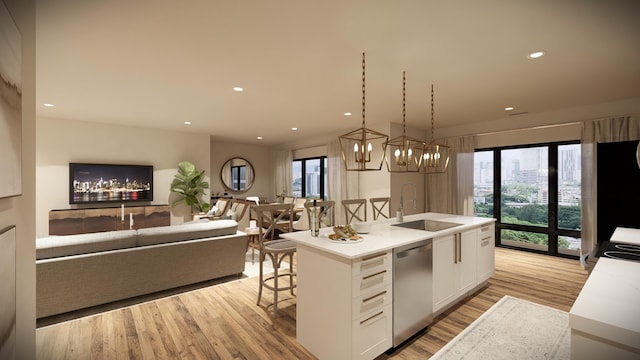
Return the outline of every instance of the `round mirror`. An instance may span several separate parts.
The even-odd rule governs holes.
[[[245,192],[252,187],[254,180],[254,170],[252,164],[243,158],[236,157],[228,160],[222,167],[220,175],[221,177],[221,181],[226,189],[236,192]]]

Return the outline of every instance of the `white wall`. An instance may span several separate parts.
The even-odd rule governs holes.
[[[16,233],[15,263],[16,281],[16,318],[15,351],[16,359],[35,359],[35,258],[35,218],[34,214],[36,193],[35,176],[35,131],[36,121],[35,110],[36,66],[35,31],[35,0],[3,0],[13,18],[22,36],[22,179],[21,183],[22,195],[14,197],[0,199],[0,229],[15,225]]]
[[[210,144],[209,135],[112,125],[100,123],[43,118],[38,117],[37,121],[36,142],[36,190],[38,194],[36,205],[36,228],[38,237],[48,235],[48,214],[50,210],[77,208],[77,205],[70,205],[68,201],[68,163],[75,162],[154,165],[154,200],[151,204],[170,204],[177,198],[168,190],[176,172],[178,161],[187,160],[193,162],[198,169],[204,170],[210,181]],[[190,209],[182,204],[172,208],[171,224],[181,223],[190,218]]]
[[[211,183],[211,194],[227,192],[235,198],[244,198],[248,196],[258,196],[266,198],[271,201],[275,201],[274,162],[274,155],[272,149],[266,146],[263,146],[222,142],[211,139],[211,163],[210,167],[212,172]],[[221,181],[220,172],[225,162],[234,157],[239,157],[243,158],[251,163],[254,169],[254,184],[248,191],[239,193],[225,189]]]

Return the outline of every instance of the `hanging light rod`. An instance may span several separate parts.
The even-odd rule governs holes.
[[[366,114],[365,110],[366,106],[365,67],[365,54],[363,51],[362,56],[362,122],[361,127],[340,136],[339,139],[343,163],[347,171],[380,171],[385,158],[385,145],[390,137],[377,131],[366,128]]]
[[[431,138],[425,144],[423,148],[421,161],[420,164],[420,172],[428,174],[445,173],[449,164],[451,149],[450,147],[445,145],[436,143],[435,139],[434,102],[434,87],[431,83]]]
[[[388,172],[418,172],[420,161],[422,154],[423,142],[419,140],[406,136],[406,72],[403,70],[402,95],[402,135],[386,142],[385,145],[385,156]]]

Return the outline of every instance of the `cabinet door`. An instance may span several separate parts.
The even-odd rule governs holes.
[[[459,238],[458,245],[458,255],[459,253],[457,264],[459,268],[458,287],[458,294],[472,289],[476,285],[477,265],[477,248],[478,244],[477,229],[471,229],[458,234]]]
[[[442,237],[435,238],[433,242],[433,304],[434,312],[440,309],[455,299],[458,287],[458,271],[456,261],[456,255],[455,236],[453,234]]]

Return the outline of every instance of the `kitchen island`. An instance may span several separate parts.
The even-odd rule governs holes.
[[[371,232],[359,235],[363,238],[357,241],[332,241],[327,236],[333,232],[331,228],[322,228],[319,237],[312,237],[309,231],[288,233],[281,236],[297,242],[297,294],[296,335],[299,342],[320,359],[373,359],[393,347],[393,250],[429,239],[433,239],[433,291],[423,296],[432,297],[433,313],[442,312],[483,285],[493,273],[494,239],[494,219],[471,217],[434,213],[424,213],[405,216],[403,224],[425,219],[457,224],[453,227],[435,231],[418,230],[399,226],[395,219],[372,222]]]

